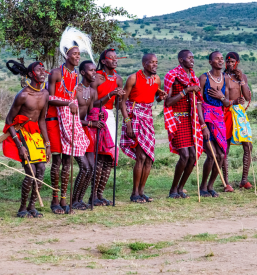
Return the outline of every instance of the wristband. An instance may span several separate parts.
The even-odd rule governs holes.
[[[226,100],[225,99],[225,96],[224,95],[223,97],[219,99],[222,101]]]
[[[110,94],[109,92],[108,94],[108,98],[111,99]]]
[[[69,108],[70,106],[70,104],[74,102],[72,101],[70,101],[68,105]]]
[[[201,129],[203,130],[203,129],[207,128],[207,125],[205,123],[201,125]]]
[[[186,95],[186,93],[184,89],[182,90],[184,91],[182,91],[184,95],[185,97]]]
[[[16,134],[15,136],[12,137],[12,139],[18,138]]]
[[[45,147],[50,147],[50,141],[49,141],[45,143]]]
[[[234,101],[235,100],[229,100],[229,106],[233,105]]]
[[[23,145],[22,142],[21,145],[18,147],[16,148],[20,149]]]
[[[124,119],[124,122],[127,123],[131,121],[132,120],[128,117]]]
[[[183,92],[180,92],[181,97],[183,98],[185,96]]]

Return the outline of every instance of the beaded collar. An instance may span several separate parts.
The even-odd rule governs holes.
[[[142,77],[146,80],[146,84],[150,85],[151,87],[155,82],[155,77],[153,74],[151,77],[147,77],[141,69],[139,72]]]
[[[72,96],[74,92],[76,87],[77,87],[78,81],[78,75],[76,69],[73,69],[75,70],[71,72],[63,63],[61,70],[62,76],[62,83],[64,87],[66,93],[68,93],[70,97]],[[73,90],[71,91],[68,90],[65,83],[64,70],[64,66],[66,70],[71,74],[75,72],[76,76],[76,83]]]

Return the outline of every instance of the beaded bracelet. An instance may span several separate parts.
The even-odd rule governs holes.
[[[184,89],[182,90],[184,91],[182,91],[184,95],[185,97],[186,95],[186,93]]]
[[[18,138],[16,134],[15,136],[12,137],[12,139]]]
[[[244,80],[240,82],[240,85],[245,85],[246,84]]]
[[[233,105],[234,101],[235,100],[229,100],[229,106]]]
[[[222,101],[226,100],[225,99],[225,96],[224,95],[223,97],[219,99]]]
[[[185,96],[183,92],[180,92],[181,97],[183,98]]]
[[[203,130],[203,129],[207,128],[207,125],[205,123],[201,125],[201,129]]]
[[[45,147],[50,147],[50,141],[49,141],[45,143]]]
[[[16,148],[20,149],[23,145],[22,142],[21,145],[18,147]]]
[[[128,117],[124,119],[125,123],[127,123],[131,121],[132,120]]]

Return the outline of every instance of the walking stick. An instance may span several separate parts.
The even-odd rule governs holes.
[[[29,161],[28,157],[27,155],[26,159],[28,163],[30,170],[34,180],[35,186],[35,188],[39,201],[41,207],[44,207],[42,199],[38,190],[38,186],[36,176],[35,178],[34,172]]]
[[[220,177],[225,188],[227,187],[226,183],[225,182],[222,174],[220,169],[215,155],[211,144],[210,140],[208,141],[213,157],[215,162],[219,173]]]
[[[72,196],[73,180],[73,161],[74,145],[74,124],[75,116],[73,113],[73,118],[72,133],[72,141],[71,156],[71,174],[70,189],[70,214],[72,214]]]
[[[100,130],[101,129],[97,128],[97,142],[96,146],[95,161],[94,177],[93,179],[92,196],[91,206],[91,210],[93,210],[94,202],[95,185],[96,175],[97,164],[98,156],[98,150],[99,140]],[[100,109],[99,113],[101,113],[102,109],[102,100],[100,100]]]
[[[197,179],[198,195],[198,202],[200,202],[200,192],[199,177],[199,173],[198,160],[198,156],[197,151],[198,153],[197,135],[196,120],[196,104],[195,100],[196,94],[195,96],[195,92],[194,90],[193,94],[194,116],[195,126],[194,124],[195,130],[195,142],[196,158],[196,163],[197,175]]]
[[[117,142],[118,126],[118,120],[119,104],[119,99],[117,95],[116,100],[116,125],[115,142],[115,155],[114,170],[114,174],[113,191],[113,206],[115,206],[115,200],[116,184],[116,170],[117,154]]]

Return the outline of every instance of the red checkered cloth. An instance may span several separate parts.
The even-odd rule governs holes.
[[[73,116],[70,111],[70,110],[69,106],[58,106],[57,109],[58,119],[59,123],[61,140],[62,146],[62,153],[67,155],[71,155],[72,134]],[[84,156],[88,146],[90,142],[83,129],[80,119],[78,115],[75,115],[74,120],[74,139],[73,156]],[[62,98],[55,96],[49,96],[49,100],[71,101],[71,100]],[[78,101],[76,100],[72,100],[74,104],[78,105]]]
[[[127,128],[126,124],[123,119],[122,130],[121,135],[120,146],[124,154],[131,158],[136,160],[136,147],[138,143],[146,154],[154,161],[155,134],[154,130],[152,113],[152,109],[153,103],[145,104],[147,103],[135,103],[134,108],[133,107],[133,102],[127,100],[126,104],[128,113],[131,118],[133,131],[136,138],[132,139],[127,136]]]
[[[187,74],[183,68],[180,65],[174,69],[170,71],[165,75],[164,82],[164,90],[169,94],[171,87],[175,81],[176,78],[181,85],[181,92],[185,88],[189,86],[195,86],[195,85],[199,86],[200,84],[198,79],[195,75],[194,71],[190,68],[191,79],[188,78]],[[172,140],[177,131],[179,131],[178,127],[178,123],[175,117],[173,112],[174,106],[166,107],[164,103],[164,112],[165,128],[168,132],[170,149],[171,152],[178,154],[178,148],[173,145]],[[196,132],[198,149],[197,156],[199,158],[203,151],[203,137],[198,115],[198,109],[194,110],[193,103],[193,93],[188,93],[190,105],[190,111],[191,125],[194,144],[196,143],[195,128],[194,111],[196,111]],[[203,102],[203,99],[199,91],[196,94],[196,103],[200,101]],[[184,112],[183,107],[181,105],[180,112]],[[186,100],[186,97],[183,97],[183,100]],[[172,87],[176,88],[177,84]],[[177,113],[179,110],[176,109]]]
[[[98,153],[101,154],[105,154],[110,155],[114,160],[114,155],[111,154],[110,151],[115,145],[112,139],[111,135],[107,126],[106,123],[108,116],[108,114],[104,107],[103,106],[102,111],[104,114],[104,120],[101,121],[106,125],[100,131],[99,138]],[[90,121],[98,121],[99,119],[99,113],[100,109],[98,108],[92,108],[89,113],[87,117],[87,120]],[[94,128],[90,127],[88,129],[92,137],[93,136],[96,140],[97,129],[98,128]],[[96,141],[95,142],[95,148],[96,146]]]

